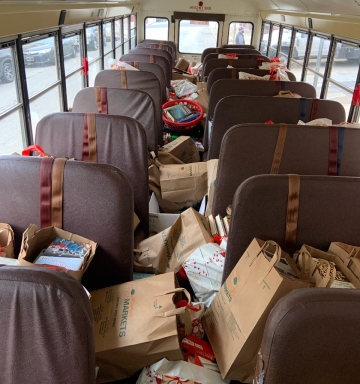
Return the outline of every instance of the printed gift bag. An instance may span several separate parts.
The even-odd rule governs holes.
[[[145,367],[142,371],[136,383],[137,384],[180,384],[184,383],[189,384],[226,384],[230,382],[221,378],[220,374],[211,370],[183,361],[168,361],[167,359],[163,359],[158,362],[150,366]]]

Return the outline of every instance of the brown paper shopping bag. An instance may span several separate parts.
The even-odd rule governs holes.
[[[216,357],[223,378],[238,380],[245,383],[249,383],[253,381],[256,360],[267,318],[271,310],[279,299],[294,289],[310,287],[311,283],[301,280],[296,277],[298,273],[289,255],[282,251],[276,243],[254,239],[224,283],[219,292],[205,314],[202,322]]]
[[[187,202],[198,202],[204,197],[207,192],[207,166],[206,162],[195,163],[180,165],[164,165],[159,168],[160,174],[160,185],[162,198],[176,203]]]
[[[0,223],[0,255],[1,257],[14,258],[14,233],[10,225],[5,223]]]
[[[329,247],[328,252],[333,254],[337,256],[344,264],[345,268],[349,269],[352,273],[356,276],[357,280],[360,280],[360,247],[356,246],[349,245],[341,242],[332,242]]]
[[[183,263],[191,254],[195,249],[211,241],[210,229],[206,218],[193,209],[190,208],[180,214],[178,218],[172,226],[154,236],[144,240],[137,245],[136,261],[144,266],[151,267],[159,273],[164,273],[173,271],[177,272]]]
[[[155,193],[158,203],[162,210],[166,213],[170,213],[178,211],[188,205],[188,202],[184,202],[176,203],[162,198],[160,183],[160,174],[159,169],[156,165],[152,165],[148,168],[149,178],[149,189]]]
[[[96,364],[99,368],[97,383],[109,382],[132,376],[145,366],[150,365],[164,358],[172,361],[183,360],[179,339],[176,315],[185,314],[186,308],[176,309],[175,304],[181,297],[183,291],[190,302],[190,296],[183,288],[177,288],[174,273],[169,273],[109,287],[91,292],[91,302],[94,318],[94,325]]]
[[[159,158],[161,152],[171,154],[184,163],[193,163],[200,162],[200,157],[196,146],[192,138],[188,136],[181,136],[176,139],[165,145],[159,150]]]

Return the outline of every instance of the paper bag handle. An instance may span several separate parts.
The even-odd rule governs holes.
[[[264,276],[259,279],[258,283],[261,284],[274,267],[279,260],[280,262],[281,256],[281,248],[276,242],[272,241],[267,241],[263,246],[260,251],[259,254],[268,248],[269,244],[275,246],[275,251],[266,269],[265,270]]]
[[[175,288],[175,289],[161,293],[160,293],[154,296],[157,297],[175,293],[182,292],[185,294],[188,300],[188,303],[191,303],[191,297],[189,293],[186,289],[182,288]],[[181,308],[176,308],[169,311],[164,312],[163,316],[166,317],[174,316],[177,315],[185,313],[187,307],[179,307]]]

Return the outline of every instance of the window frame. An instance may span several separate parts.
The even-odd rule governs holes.
[[[219,40],[220,26],[219,21],[217,20],[204,20],[186,19],[179,19],[178,22],[178,37],[177,41],[178,51],[180,54],[187,55],[200,55],[203,53],[201,52],[197,53],[191,52],[181,52],[180,49],[180,29],[181,21],[202,21],[215,22],[218,24],[218,28],[216,40],[216,45]]]
[[[231,24],[233,23],[246,24],[250,24],[252,25],[251,40],[249,45],[252,45],[254,32],[254,23],[249,21],[231,21],[228,25],[227,43],[228,45],[229,43],[230,27]]]
[[[167,39],[164,40],[169,40],[170,30],[170,22],[169,18],[161,16],[162,17],[148,16],[144,18],[144,37],[145,41],[147,39],[146,34],[146,19],[151,18],[155,18],[155,19],[159,18],[167,20],[168,24]]]

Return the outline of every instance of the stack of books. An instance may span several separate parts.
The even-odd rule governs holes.
[[[193,120],[197,118],[200,114],[201,113],[194,113],[187,105],[183,104],[177,104],[163,110],[165,117],[174,122],[179,122],[179,123],[192,121]]]
[[[217,215],[215,218],[211,215],[210,214],[208,218],[212,236],[218,235],[224,237],[224,236],[228,236],[229,232],[230,220],[229,216],[225,216],[223,219],[221,215]]]
[[[81,270],[83,266],[86,259],[90,252],[90,246],[89,244],[74,242],[76,241],[67,240],[63,238],[57,237],[49,246],[40,253],[34,262],[34,264],[38,264],[55,266],[64,268],[68,270],[73,270],[77,271]]]

